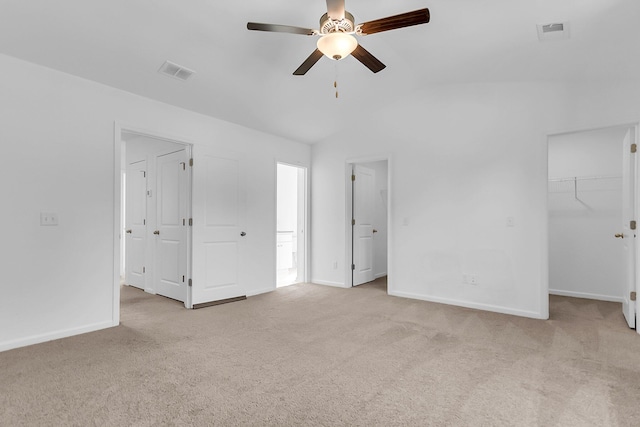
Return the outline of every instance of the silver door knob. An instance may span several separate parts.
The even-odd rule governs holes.
[[[616,236],[614,237],[619,238],[624,238],[624,234],[620,233],[618,233],[614,235]]]
[[[131,231],[133,230],[130,229],[126,230],[127,235],[128,234],[131,234],[133,232]]]
[[[160,233],[160,231],[158,230],[156,230],[152,233],[155,235],[159,235]]]
[[[240,236],[244,237],[245,235],[246,237],[246,232],[242,231],[240,234]]]

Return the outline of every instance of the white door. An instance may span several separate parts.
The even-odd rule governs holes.
[[[156,157],[156,221],[154,233],[155,253],[154,288],[156,293],[184,302],[187,300],[188,284],[187,246],[188,226],[188,183],[187,158],[186,149]]]
[[[296,256],[297,275],[295,279],[296,283],[305,281],[306,275],[306,234],[307,212],[306,208],[307,204],[307,194],[306,190],[307,186],[306,174],[306,168],[298,167],[298,183],[297,190],[298,194],[297,199],[297,232],[294,237],[293,248],[297,249]]]
[[[147,202],[147,163],[145,160],[133,163],[127,166],[126,177],[125,237],[125,283],[129,285],[144,289],[145,285],[146,224]]]
[[[636,169],[636,154],[632,154],[631,150],[631,146],[635,141],[634,129],[630,129],[626,135],[623,144],[623,171],[622,180],[623,190],[622,241],[625,255],[626,277],[625,295],[623,295],[623,313],[630,328],[636,328],[636,302],[631,300],[631,294],[636,292],[636,277],[635,264],[636,242],[636,234],[637,230],[632,229],[630,225],[632,220],[636,220],[635,211],[635,191]]]
[[[193,183],[193,272],[192,301],[194,305],[244,296],[246,295],[242,280],[242,269],[250,267],[243,264],[243,243],[249,239],[248,230],[243,230],[244,206],[244,188],[241,170],[241,158],[235,154],[223,154],[209,147],[194,146]]]
[[[373,259],[373,238],[374,198],[374,189],[375,171],[359,165],[355,165],[354,172],[355,180],[352,179],[353,187],[353,219],[352,223],[353,249],[352,266],[353,272],[353,287],[374,280]]]

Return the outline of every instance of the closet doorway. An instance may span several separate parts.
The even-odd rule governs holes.
[[[351,162],[347,166],[349,171],[347,213],[349,235],[348,262],[351,267],[350,276],[348,281],[353,287],[372,282],[377,279],[387,276],[388,270],[388,211],[389,165],[387,159],[379,160]]]
[[[124,284],[139,288],[149,293],[165,296],[182,302],[188,307],[189,292],[188,283],[190,275],[190,242],[191,170],[190,166],[191,146],[158,138],[122,131],[123,146],[122,155],[123,182],[122,209],[124,229],[121,249],[123,253],[121,270],[124,274]]]
[[[549,294],[617,302],[622,303],[622,310],[629,326],[635,328],[636,252],[636,137],[636,126],[627,125],[585,131],[551,135],[548,140],[548,190]]]
[[[282,287],[305,281],[306,257],[307,190],[307,168],[277,162],[277,183],[276,244],[276,287]]]

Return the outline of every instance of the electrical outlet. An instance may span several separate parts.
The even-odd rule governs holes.
[[[40,217],[40,225],[43,226],[57,226],[58,224],[58,217],[57,213],[43,212],[41,212]]]
[[[507,217],[506,222],[507,227],[515,227],[515,218],[513,217]]]
[[[474,274],[473,274],[469,276],[469,284],[474,285],[478,285],[479,281],[479,279],[478,275]]]

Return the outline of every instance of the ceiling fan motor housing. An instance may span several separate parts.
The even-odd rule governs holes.
[[[320,19],[320,28],[319,30],[321,34],[328,34],[337,32],[350,33],[355,32],[354,16],[345,10],[344,14],[344,18],[341,20],[334,20],[329,17],[326,12]]]

